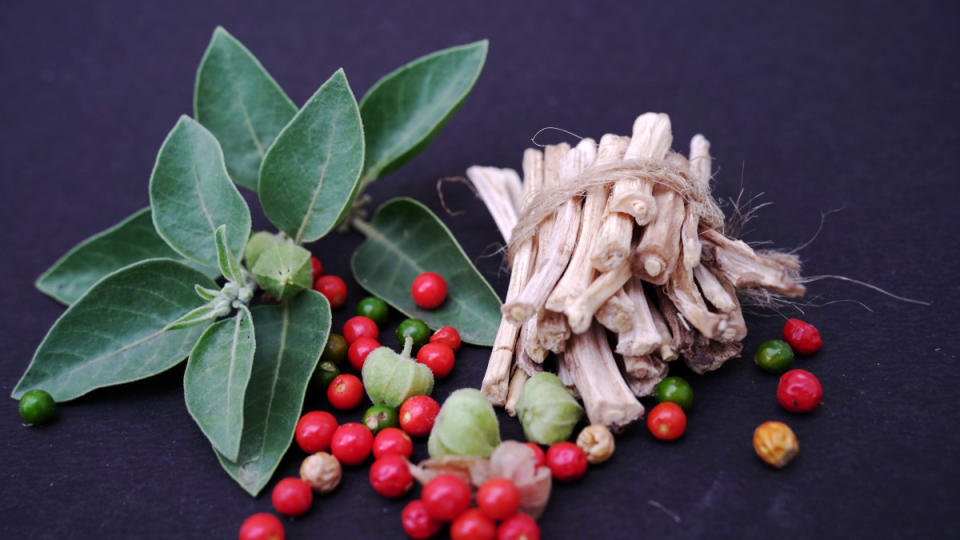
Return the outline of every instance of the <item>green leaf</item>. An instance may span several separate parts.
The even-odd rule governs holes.
[[[487,54],[488,42],[484,40],[465,45],[441,50],[420,58],[403,66],[379,80],[362,99],[360,109],[366,136],[366,157],[363,176],[365,181],[375,180],[403,165],[426,147],[461,105],[479,77]]]
[[[242,285],[245,281],[244,272],[237,259],[230,250],[227,244],[226,225],[222,225],[215,230],[215,244],[217,252],[217,261],[222,275],[229,280]]]
[[[246,390],[242,438],[238,458],[230,461],[218,453],[221,466],[251,495],[256,496],[267,483],[293,439],[295,427],[300,415],[308,382],[325,344],[331,324],[330,308],[325,298],[315,291],[308,291],[287,302],[273,306],[259,306],[252,310],[256,336],[256,348],[250,382]]]
[[[238,455],[243,428],[244,396],[250,379],[256,346],[252,319],[249,311],[243,306],[234,316],[211,325],[199,339],[190,354],[184,376],[184,395],[188,410],[214,448],[227,458],[235,460]]]
[[[190,311],[168,325],[166,329],[171,331],[190,327],[211,322],[216,319],[229,313],[229,304],[225,299],[218,302],[217,299],[212,299],[207,303]]]
[[[195,118],[218,139],[223,149],[227,169],[234,182],[256,191],[261,162],[266,152],[282,129],[296,113],[297,108],[252,53],[222,27],[217,27],[198,69],[194,97]]]
[[[201,303],[194,290],[194,283],[213,288],[215,284],[202,273],[176,261],[164,259],[151,259],[128,266],[109,275],[95,284],[56,321],[37,350],[29,367],[12,392],[12,397],[18,398],[31,389],[45,389],[59,402],[71,400],[98,388],[142,379],[166,370],[183,360],[205,328],[201,326],[175,331],[165,331],[166,326]]]
[[[118,224],[79,243],[40,276],[35,285],[42,292],[65,304],[70,305],[95,283],[105,276],[130,264],[152,258],[180,258],[157,233],[153,224],[149,208],[144,208]],[[213,268],[205,267],[199,269],[212,277],[217,273]]]
[[[289,235],[298,244],[315,240],[325,235],[340,221],[352,202],[355,194],[364,157],[363,127],[355,99],[342,68],[322,85],[284,129],[264,158],[260,173],[259,194],[264,213],[277,228]]]
[[[217,253],[214,236],[217,226],[228,225],[227,244],[234,255],[239,258],[250,233],[251,219],[248,207],[227,174],[220,147],[215,138],[202,126],[188,117],[182,116],[164,142],[160,150],[150,181],[150,196],[154,224],[159,235],[176,251],[185,257],[213,267],[217,267]]]
[[[220,291],[214,289],[210,289],[203,287],[199,285],[195,285],[195,291],[200,298],[207,301],[210,301],[219,296]]]
[[[492,346],[501,318],[499,297],[476,269],[450,232],[434,214],[419,202],[405,198],[398,198],[387,202],[378,209],[372,223],[355,222],[354,225],[368,237],[355,252],[351,261],[354,276],[358,283],[375,296],[381,298],[409,317],[421,319],[434,329],[444,326],[456,327],[463,340],[477,345]],[[436,272],[443,276],[448,286],[448,297],[439,308],[432,310],[421,309],[414,303],[410,294],[410,286],[417,275],[427,271]]]

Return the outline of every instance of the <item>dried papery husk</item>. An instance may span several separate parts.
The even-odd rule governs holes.
[[[619,333],[616,352],[626,356],[641,356],[649,354],[658,349],[663,344],[664,340],[654,321],[650,306],[643,288],[643,284],[638,278],[634,277],[625,285],[625,291],[633,308],[632,326],[628,331]]]
[[[632,216],[612,209],[612,186],[603,186],[604,194],[606,198],[599,235],[594,241],[591,256],[591,264],[598,272],[606,272],[621,264],[629,256],[634,226],[634,220]],[[609,134],[605,134],[600,141],[596,166],[615,164],[622,161],[631,138]]]
[[[494,405],[504,405],[506,398],[509,380],[509,374],[520,328],[505,318],[501,318],[488,365],[480,388]],[[526,283],[533,270],[536,240],[532,238],[520,246],[512,261],[511,274],[506,299],[511,300],[518,295]],[[544,170],[543,153],[535,149],[527,149],[524,153],[523,162],[525,198],[532,198],[542,187]],[[509,241],[509,236],[504,236],[505,241]]]
[[[590,330],[573,336],[562,359],[574,381],[583,401],[589,419],[592,424],[603,424],[616,432],[643,415],[644,411],[643,405],[637,400],[621,375],[603,329],[595,324]]]
[[[634,305],[632,301],[625,291],[621,289],[601,304],[594,314],[596,321],[609,330],[614,333],[619,334],[630,331],[634,324]]]
[[[672,130],[668,115],[660,113],[645,113],[637,118],[633,125],[633,134],[625,153],[625,159],[647,159],[660,160],[665,156],[672,143]],[[658,210],[658,204],[653,194],[654,183],[647,178],[638,177],[633,179],[623,180],[614,184],[611,190],[610,210],[629,214],[634,217],[637,224],[642,226],[652,221]]]
[[[523,391],[516,407],[517,414],[523,428],[526,439],[539,444],[548,445],[567,440],[572,434],[575,426],[583,414],[583,409],[576,400],[567,390],[557,375],[544,372],[530,377],[524,385]]]
[[[619,267],[611,271],[599,275],[589,287],[568,302],[564,311],[572,332],[576,334],[586,332],[590,326],[596,312],[602,304],[619,291],[630,278],[632,274],[628,264],[624,263]]]
[[[532,316],[542,307],[567,265],[575,247],[580,224],[581,210],[581,201],[579,196],[574,196],[563,203],[556,211],[548,245],[545,249],[546,259],[541,263],[538,255],[536,269],[521,293],[514,301],[503,304],[502,313],[518,325]],[[584,139],[561,160],[559,173],[561,185],[576,182],[580,172],[592,163],[596,156],[596,143],[591,139]]]

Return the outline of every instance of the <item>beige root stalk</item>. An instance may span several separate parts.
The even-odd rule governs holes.
[[[694,268],[694,276],[705,298],[718,312],[727,313],[739,308],[739,305],[735,295],[731,295],[724,287],[719,278],[704,265],[699,265]]]
[[[625,152],[624,159],[663,159],[672,144],[672,133],[669,116],[662,113],[645,113],[636,119],[633,126],[633,135],[629,145]],[[657,212],[658,204],[653,197],[653,184],[649,179],[636,178],[616,182],[611,191],[610,211],[627,213],[635,218],[637,225],[644,225],[652,221]]]
[[[575,246],[580,223],[581,204],[580,197],[575,197],[565,202],[556,212],[548,243],[550,250],[545,250],[547,257],[542,264],[538,260],[533,274],[521,293],[514,301],[505,303],[500,311],[515,324],[521,324],[532,316],[542,307],[557,281],[561,276],[569,261]],[[575,180],[580,171],[595,160],[596,145],[592,139],[584,139],[561,161],[561,183]]]
[[[606,272],[618,266],[629,256],[634,225],[634,220],[632,216],[611,209],[612,197],[612,189],[607,188],[606,193],[606,199],[600,232],[594,244],[590,262],[598,272]],[[598,152],[597,165],[622,160],[630,143],[630,138],[606,133],[601,139]]]
[[[655,389],[657,384],[665,378],[668,372],[668,367],[665,362],[652,356],[630,357],[624,356],[624,377],[626,383],[636,397],[643,397],[651,395]]]
[[[618,340],[615,352],[625,356],[640,357],[651,353],[661,346],[664,340],[657,328],[641,281],[634,277],[627,284],[625,290],[634,307],[631,330],[618,334]]]
[[[536,340],[541,348],[551,352],[558,353],[564,350],[565,344],[570,335],[570,329],[566,319],[563,313],[548,310],[544,310],[541,316],[537,317],[536,334]],[[542,357],[538,360],[542,362]]]
[[[664,292],[673,304],[686,320],[702,334],[710,339],[718,339],[725,324],[725,316],[710,311],[702,297],[693,278],[693,273],[682,265],[679,265],[672,274],[668,282],[664,288]]]
[[[472,166],[466,170],[467,177],[476,188],[481,199],[488,209],[503,238],[508,242],[512,231],[517,223],[517,209],[512,185],[520,186],[520,182],[516,172],[511,169],[503,169],[492,167]]]
[[[507,413],[511,416],[516,416],[516,405],[522,393],[523,387],[526,381],[530,377],[527,373],[518,367],[513,370],[513,374],[510,380],[508,392],[504,407]]]
[[[662,340],[662,342],[657,352],[662,361],[669,362],[678,358],[680,354],[672,347],[673,339],[670,329],[660,310],[648,295],[647,300],[650,306],[652,318],[656,328]]]
[[[634,308],[633,302],[623,289],[621,289],[603,303],[597,310],[594,315],[595,319],[604,327],[613,332],[619,334],[630,331],[633,326]]]
[[[697,134],[691,140],[690,144],[689,165],[691,181],[697,184],[704,189],[709,189],[712,165],[712,158],[709,153],[710,143],[703,135]],[[700,262],[702,247],[699,237],[699,215],[693,211],[692,205],[687,205],[685,217],[681,232],[681,237],[683,245],[683,264],[687,269],[692,269],[698,266]]]
[[[503,405],[507,396],[508,379],[519,330],[517,326],[502,318],[494,341],[493,348],[481,386],[481,389],[491,402],[496,405]],[[534,240],[530,239],[519,247],[513,259],[510,279],[506,296],[508,300],[519,294],[528,279],[533,267],[534,259]],[[543,153],[534,149],[526,149],[523,159],[524,187],[528,198],[533,196],[543,185]],[[505,236],[504,240],[509,240],[509,236]]]
[[[594,280],[587,289],[569,301],[564,311],[567,317],[568,322],[574,334],[579,334],[587,331],[596,312],[604,302],[618,292],[630,278],[632,274],[629,265],[625,263],[610,272],[603,273]]]
[[[759,254],[743,241],[730,239],[716,230],[704,230],[700,238],[714,247],[713,256],[721,272],[738,289],[760,287],[790,297],[802,296],[805,292],[805,287],[796,281],[795,276],[799,269],[799,264],[795,257],[789,257]]]
[[[590,423],[604,425],[614,430],[619,430],[643,415],[644,409],[624,381],[608,343],[604,330],[595,324],[590,330],[573,336],[562,359],[582,398]]]

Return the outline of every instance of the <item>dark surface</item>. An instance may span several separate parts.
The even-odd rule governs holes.
[[[956,3],[771,5],[581,2],[569,8],[529,2],[467,5],[363,2],[358,6],[286,3],[107,2],[3,2],[0,8],[0,218],[6,299],[1,332],[0,393],[9,394],[36,347],[63,307],[32,289],[32,280],[71,246],[147,204],[147,182],[159,144],[181,113],[190,114],[194,72],[215,24],[222,24],[252,49],[298,104],[341,65],[361,95],[382,73],[434,49],[484,38],[492,40],[486,70],[461,111],[425,153],[369,190],[377,204],[396,194],[412,195],[441,213],[433,183],[477,163],[519,168],[522,151],[539,127],[558,126],[597,138],[606,132],[628,133],[635,115],[649,110],[671,114],[678,151],[699,131],[713,142],[718,194],[735,197],[740,188],[776,203],[753,221],[747,239],[797,247],[817,231],[821,212],[843,208],[828,218],[818,239],[802,251],[807,275],[843,274],[934,305],[925,307],[899,302],[843,282],[821,281],[810,285],[813,302],[856,301],[807,309],[806,318],[820,327],[826,347],[812,358],[797,361],[820,376],[826,395],[822,408],[806,416],[781,411],[774,398],[777,379],[740,358],[707,377],[690,377],[697,398],[685,438],[674,444],[658,443],[638,424],[619,437],[616,457],[573,485],[557,485],[541,524],[545,538],[710,537],[956,537],[960,536],[956,337],[958,286],[957,152],[960,148],[960,12]],[[270,510],[269,491],[252,500],[224,473],[182,403],[181,367],[147,381],[95,392],[59,408],[59,418],[47,428],[22,428],[12,399],[0,415],[0,538],[233,538],[246,515]],[[398,503],[375,496],[361,468],[349,471],[337,493],[317,501],[307,517],[285,521],[288,538],[401,537]],[[492,219],[462,185],[445,188],[450,207],[464,214],[443,218],[501,295],[506,285]],[[768,419],[787,420],[802,441],[800,455],[790,467],[777,473],[755,458],[750,443],[754,426]],[[459,386],[479,386],[488,350],[467,346],[452,376],[438,385],[438,399]],[[359,235],[335,236],[310,246],[331,272],[345,275]],[[783,318],[750,316],[745,351],[779,334]],[[334,316],[338,329],[363,294],[351,281],[350,302]],[[295,448],[282,463],[276,478],[295,474],[302,454]],[[510,418],[502,423],[504,437],[520,437],[519,424]],[[268,226],[257,209],[255,226]],[[326,407],[322,397],[307,406]]]

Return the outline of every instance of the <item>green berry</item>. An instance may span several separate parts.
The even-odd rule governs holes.
[[[50,394],[43,390],[35,389],[27,392],[22,396],[19,402],[19,412],[22,419],[28,424],[43,424],[52,420],[55,414],[56,404],[54,400]]]
[[[329,385],[340,372],[336,364],[329,361],[321,361],[317,366],[311,379],[310,384],[317,391],[325,394]]]
[[[784,340],[771,340],[763,343],[759,346],[755,355],[755,363],[761,368],[768,372],[773,373],[783,372],[791,366],[794,356],[792,349]]]
[[[423,345],[428,342],[430,335],[430,329],[423,321],[418,319],[409,318],[401,322],[396,331],[396,337],[400,344],[404,344],[407,337],[412,337],[414,349],[418,349]]]
[[[337,366],[342,366],[347,359],[349,346],[342,335],[335,333],[331,333],[328,338],[320,359],[321,362],[330,362]]]
[[[679,405],[682,409],[686,411],[692,408],[694,401],[694,396],[691,386],[682,378],[675,376],[669,376],[662,380],[657,386],[655,390],[656,399],[658,403],[669,402]]]
[[[358,315],[367,317],[374,321],[378,327],[382,327],[387,323],[389,311],[387,304],[379,298],[375,297],[367,297],[360,301],[357,306],[356,313]]]
[[[398,413],[396,409],[383,405],[374,405],[367,410],[363,417],[363,423],[375,434],[384,429],[391,427],[399,427]]]

